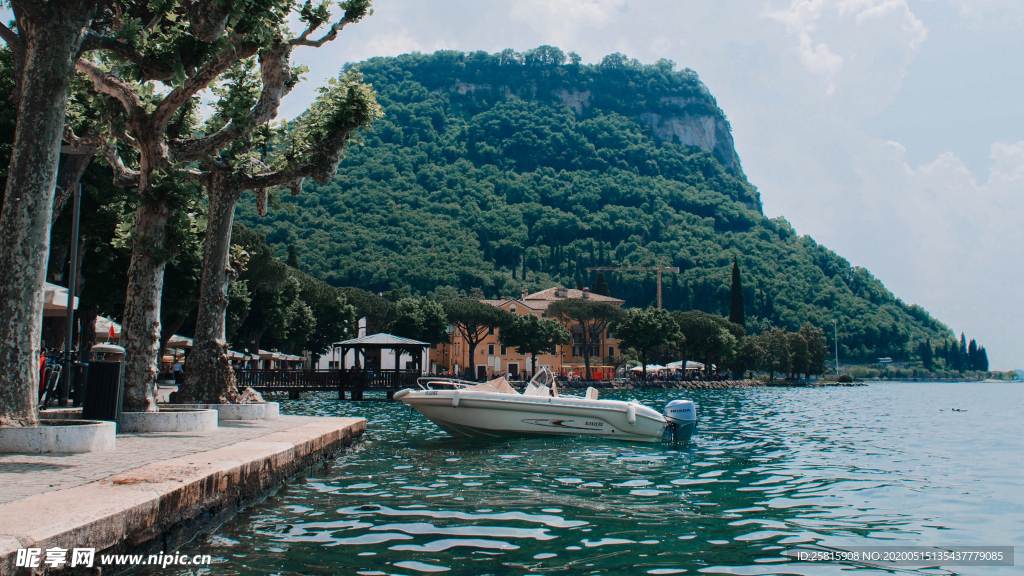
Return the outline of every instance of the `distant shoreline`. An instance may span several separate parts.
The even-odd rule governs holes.
[[[655,389],[704,390],[773,387],[794,388],[810,388],[844,386],[865,386],[866,382],[842,382],[821,380],[814,382],[803,383],[780,381],[769,382],[754,380],[726,380],[724,381],[661,381],[616,383],[610,382],[558,382],[558,388],[579,389],[590,387],[601,389],[622,390]]]

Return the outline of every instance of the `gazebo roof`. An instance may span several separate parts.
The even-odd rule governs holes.
[[[379,333],[332,344],[335,347],[345,347],[349,348],[360,347],[378,347],[382,348],[399,347],[426,347],[430,345],[429,343],[382,333]]]

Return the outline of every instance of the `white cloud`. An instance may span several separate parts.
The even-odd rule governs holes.
[[[811,73],[822,77],[825,81],[827,94],[832,95],[836,89],[836,79],[842,70],[848,57],[853,60],[866,48],[865,43],[876,42],[879,35],[890,41],[893,34],[888,30],[892,23],[897,23],[906,50],[916,53],[927,37],[927,28],[921,20],[916,17],[905,0],[792,0],[788,8],[768,10],[761,15],[784,25],[787,33],[797,37],[797,52],[804,67]],[[828,37],[829,43],[818,40],[822,36]]]
[[[565,46],[575,43],[580,33],[585,30],[604,26],[612,21],[614,14],[625,5],[625,0],[520,0],[513,3],[508,13],[511,18],[525,23],[537,30],[543,32],[552,45]]]
[[[1024,229],[1019,225],[1024,218],[1024,142],[993,144],[990,148],[992,163],[986,182],[980,182],[954,153],[945,153],[915,168],[905,160],[906,148],[898,142],[865,141],[848,168],[857,175],[842,193],[807,198],[806,211],[817,217],[802,229],[857,264],[866,264],[891,290],[906,301],[921,304],[958,332],[963,331],[988,347],[993,364],[1006,368],[1024,349],[1024,340],[1018,332],[1024,319],[1024,311],[1017,304],[1020,269],[1024,269]]]

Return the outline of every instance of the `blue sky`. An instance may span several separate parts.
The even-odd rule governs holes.
[[[921,304],[959,333],[963,331],[986,345],[994,369],[1018,367],[1024,345],[1024,305],[1019,295],[1024,246],[1024,65],[1024,0],[732,0],[680,1],[570,0],[466,1],[378,0],[375,14],[321,50],[298,49],[294,59],[310,66],[309,80],[285,100],[284,116],[294,117],[309,103],[319,82],[335,74],[342,63],[375,56],[444,49],[499,51],[508,47],[523,51],[546,43],[577,52],[589,63],[618,50],[647,63],[665,57],[698,72],[729,117],[746,175],[759,188],[768,216],[783,215],[799,230],[876,274],[899,298]]]

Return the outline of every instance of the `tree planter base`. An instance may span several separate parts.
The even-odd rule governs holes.
[[[114,450],[116,426],[113,422],[78,420],[43,419],[37,427],[0,427],[0,453],[77,453]]]
[[[215,430],[218,426],[218,414],[216,410],[167,408],[156,412],[122,412],[118,421],[117,429],[119,433],[132,432],[193,432]]]
[[[173,408],[184,409],[210,409],[217,410],[219,414],[219,420],[279,420],[279,405],[275,401],[265,403],[235,404],[183,404],[173,405]]]
[[[83,408],[59,408],[57,409],[53,409],[43,410],[39,412],[39,418],[47,420],[83,420]]]

